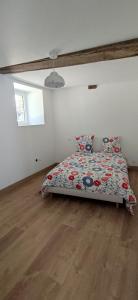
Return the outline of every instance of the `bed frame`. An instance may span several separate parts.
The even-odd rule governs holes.
[[[118,208],[120,203],[121,205],[123,202],[123,198],[120,197],[115,195],[108,195],[100,193],[96,193],[90,192],[82,191],[71,189],[62,188],[54,187],[47,187],[47,192],[49,193],[53,193],[67,195],[80,197],[85,198],[94,199],[103,201],[107,201],[116,203],[116,207]]]

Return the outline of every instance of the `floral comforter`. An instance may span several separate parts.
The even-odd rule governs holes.
[[[121,154],[103,153],[105,152],[86,154],[81,154],[77,152],[66,159],[48,173],[43,183],[42,188],[42,192],[44,196],[47,191],[47,187],[54,187],[79,190],[86,190],[87,192],[102,193],[110,195],[116,195],[125,199],[127,209],[133,214],[133,207],[136,203],[136,198],[129,184],[129,181],[126,161]]]

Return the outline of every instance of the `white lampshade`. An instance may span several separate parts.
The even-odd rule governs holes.
[[[64,87],[65,83],[64,78],[57,73],[56,71],[52,71],[49,76],[45,79],[44,83],[45,87],[50,88],[59,88]]]

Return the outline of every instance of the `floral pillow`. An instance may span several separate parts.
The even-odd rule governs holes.
[[[94,135],[92,136],[84,135],[80,135],[82,136],[76,136],[75,139],[76,143],[77,151],[83,153],[92,153],[93,151],[93,143]]]
[[[103,142],[104,152],[111,153],[121,153],[120,139],[117,135],[117,137],[105,137],[103,138]]]

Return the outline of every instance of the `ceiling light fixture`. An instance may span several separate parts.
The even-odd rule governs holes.
[[[65,82],[64,78],[60,75],[53,69],[53,70],[46,78],[44,82],[45,87],[53,89],[60,88],[64,87],[65,86]],[[55,58],[56,60],[58,56],[58,51],[59,50],[55,49],[51,51],[50,50],[49,56],[51,60],[52,58],[53,62],[53,68],[54,66],[54,62]]]

